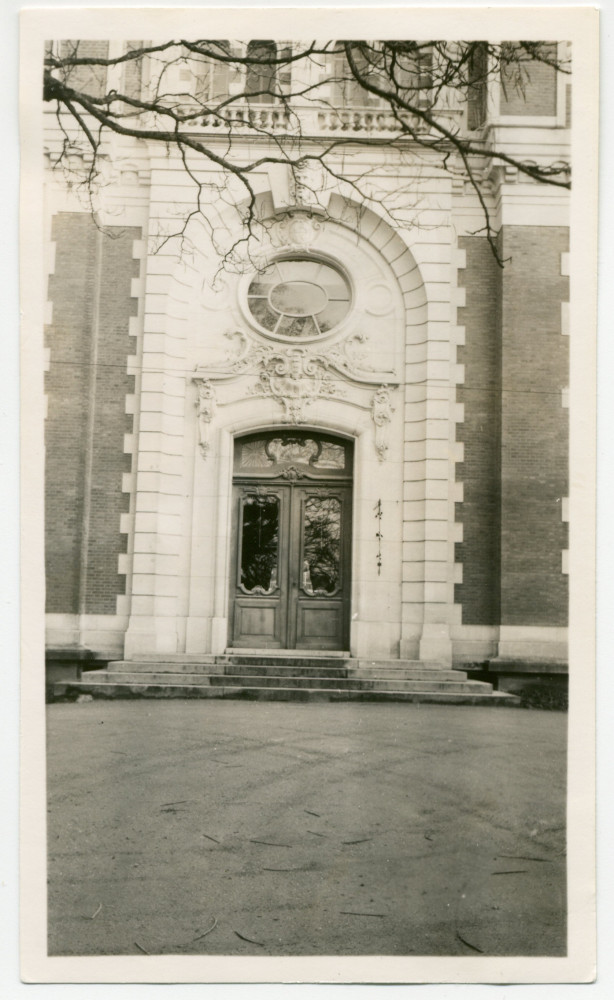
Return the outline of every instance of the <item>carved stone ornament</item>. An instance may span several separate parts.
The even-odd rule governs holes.
[[[298,425],[306,419],[306,411],[317,398],[325,397],[344,396],[344,391],[339,382],[332,379],[328,371],[329,366],[326,357],[310,353],[306,348],[297,347],[286,351],[274,351],[261,365],[260,376],[255,386],[250,389],[250,394],[275,398],[283,408],[283,421]]]
[[[308,207],[318,206],[320,202],[319,196],[324,186],[324,170],[322,164],[319,160],[306,157],[295,165],[292,170],[294,185],[294,199],[297,206]]]
[[[305,474],[304,472],[300,470],[295,466],[290,466],[281,472],[281,477],[286,479],[290,481],[295,481],[299,479],[304,478]]]
[[[330,348],[327,354],[329,361],[338,371],[342,372],[354,380],[371,382],[380,381],[382,377],[390,376],[394,377],[394,371],[385,371],[380,367],[374,366],[370,361],[370,353],[364,349],[369,339],[365,334],[357,333],[347,337],[342,341]]]
[[[306,213],[291,213],[272,225],[269,231],[269,237],[272,244],[275,248],[307,249],[315,243],[322,229],[321,223]]]
[[[387,439],[388,433],[388,428],[391,421],[394,408],[391,403],[391,391],[388,385],[381,385],[372,398],[371,409],[371,413],[375,428],[375,447],[380,463],[385,460],[388,447]]]
[[[198,387],[198,399],[196,404],[198,415],[199,437],[199,445],[203,458],[206,458],[210,449],[209,432],[210,424],[214,417],[216,408],[216,404],[215,391],[209,379],[194,379]]]
[[[215,414],[215,397],[212,381],[227,382],[242,376],[257,375],[257,381],[247,390],[250,395],[274,398],[283,409],[282,421],[296,425],[304,422],[313,403],[320,398],[343,398],[346,394],[342,380],[333,376],[335,372],[357,385],[372,385],[382,381],[382,377],[392,373],[376,371],[364,360],[359,349],[365,338],[361,335],[355,335],[329,349],[326,354],[311,350],[309,347],[264,343],[255,340],[240,331],[234,331],[225,335],[231,345],[222,359],[196,368],[192,377],[199,387],[199,401],[198,405],[201,451],[205,456],[209,447],[208,439],[209,425]],[[374,393],[370,407],[376,430],[376,448],[382,461],[387,450],[386,437],[387,425],[391,419],[390,384],[389,380]]]

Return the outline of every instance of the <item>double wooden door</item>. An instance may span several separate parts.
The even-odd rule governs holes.
[[[231,575],[231,645],[235,647],[340,650],[349,649],[350,567],[351,543],[351,486],[337,481],[305,483],[243,480],[236,478],[234,483],[233,560]]]

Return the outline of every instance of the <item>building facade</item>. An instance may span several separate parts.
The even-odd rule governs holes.
[[[206,210],[182,227],[194,204],[194,177],[184,169],[178,150],[119,136],[108,139],[105,182],[95,213],[52,165],[59,138],[52,114],[47,123],[48,278],[46,472],[47,643],[51,651],[85,650],[105,660],[136,660],[149,654],[208,656],[232,649],[342,651],[359,660],[411,660],[539,672],[559,669],[566,662],[568,439],[568,192],[524,177],[514,166],[485,163],[480,190],[498,234],[500,267],[483,232],[483,207],[468,177],[406,141],[390,146],[387,114],[331,95],[329,105],[302,109],[302,132],[317,151],[342,129],[352,128],[352,156],[340,146],[337,183],[314,162],[296,170],[265,162],[272,141],[293,143],[293,125],[270,104],[250,104],[265,133],[247,129],[238,154],[264,162],[253,173],[257,234],[241,246],[244,191],[222,178],[215,164],[199,165],[198,180],[209,199]],[[480,99],[460,95],[446,109],[450,122],[527,161],[564,160],[569,152],[569,87],[543,65],[518,96],[494,83]],[[222,151],[226,139],[205,116],[194,128]],[[355,196],[355,180],[369,175],[369,200]],[[77,150],[72,165],[76,173],[88,164]]]

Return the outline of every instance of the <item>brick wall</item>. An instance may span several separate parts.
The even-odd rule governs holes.
[[[92,303],[94,293],[96,231],[87,215],[60,214],[53,219],[52,237],[56,244],[55,273],[50,277],[48,295],[53,304],[53,324],[46,329],[46,342],[51,352],[51,364],[45,380],[48,399],[48,416],[46,424],[46,565],[47,611],[58,613],[78,613],[80,560],[84,505],[84,485],[86,452],[83,431],[87,424],[89,389],[88,375],[91,353]]]
[[[561,391],[568,383],[568,338],[561,334],[561,301],[568,301],[568,278],[561,276],[561,253],[568,251],[568,234],[566,228],[504,227],[500,235],[502,256],[511,259],[500,273],[500,324],[502,379],[501,414],[501,624],[563,626],[567,621],[567,578],[561,571],[561,550],[567,547],[566,526],[561,517],[562,498],[568,495],[568,411],[563,408]]]
[[[51,365],[46,378],[48,401],[46,481],[46,527],[47,611],[58,613],[115,614],[117,595],[123,592],[124,577],[117,574],[118,555],[125,548],[125,537],[119,534],[120,513],[127,509],[127,495],[122,492],[122,472],[130,470],[130,457],[123,454],[123,435],[132,430],[132,417],[125,415],[125,396],[134,390],[134,377],[126,375],[126,357],[135,351],[128,333],[129,317],[135,313],[137,304],[131,297],[131,278],[138,274],[138,262],[132,259],[132,241],[141,235],[138,229],[115,228],[111,238],[98,232],[89,214],[61,213],[53,221],[52,237],[56,244],[55,273],[50,277],[49,297],[53,303],[53,321],[46,333]]]
[[[95,97],[101,97],[106,93],[107,67],[103,65],[81,65],[67,68],[65,72],[65,82],[75,90],[83,90]],[[56,44],[56,50],[61,58],[66,59],[75,58],[108,59],[109,44],[108,40],[64,40]]]
[[[458,271],[458,284],[466,288],[466,307],[458,309],[458,323],[465,327],[465,345],[457,348],[457,361],[465,366],[465,383],[457,389],[457,400],[464,404],[464,422],[457,426],[457,439],[464,442],[464,462],[456,465],[456,479],[463,484],[463,503],[457,506],[457,520],[463,523],[463,543],[456,545],[456,561],[463,563],[463,583],[455,587],[455,603],[462,603],[462,620],[464,624],[489,625],[499,622],[499,427],[500,351],[497,324],[498,268],[486,239],[474,236],[460,239],[459,246],[466,251],[466,268]]]
[[[537,61],[513,64],[506,70],[502,69],[500,91],[500,114],[511,116],[554,116],[557,112],[557,71],[545,63]],[[552,58],[556,58],[556,44],[551,47]]]

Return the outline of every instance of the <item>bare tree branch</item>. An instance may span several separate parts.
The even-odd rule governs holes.
[[[307,162],[317,163],[330,183],[352,192],[359,203],[368,204],[373,195],[374,170],[357,160],[351,177],[339,165],[344,156],[373,147],[389,149],[401,165],[405,156],[420,153],[443,174],[461,172],[475,194],[485,221],[482,231],[501,265],[486,179],[494,166],[511,168],[530,182],[569,189],[570,163],[560,160],[530,162],[494,144],[485,110],[488,91],[499,86],[505,97],[510,87],[522,102],[531,86],[531,73],[545,74],[555,87],[557,74],[570,72],[569,59],[560,57],[555,42],[525,41],[510,43],[393,40],[287,43],[181,39],[134,47],[115,55],[93,53],[78,42],[54,42],[45,54],[44,101],[54,108],[63,143],[54,164],[61,166],[83,138],[93,159],[85,180],[92,187],[98,176],[97,161],[108,136],[116,135],[176,149],[182,166],[194,186],[196,201],[175,232],[164,234],[164,241],[185,235],[192,219],[210,212],[198,163],[215,165],[224,184],[234,177],[245,196],[239,199],[245,231],[242,243],[256,237],[257,197],[250,177],[268,164],[285,164],[296,183],[296,172]],[[468,123],[467,107],[481,108],[476,125]],[[256,140],[247,148],[245,138]]]

